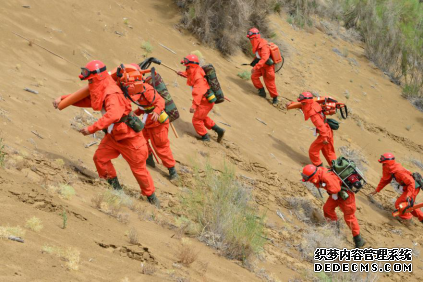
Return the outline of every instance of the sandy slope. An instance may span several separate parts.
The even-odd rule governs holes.
[[[81,109],[71,108],[58,112],[51,107],[51,100],[58,95],[70,93],[85,84],[77,78],[80,69],[13,35],[14,31],[82,66],[91,59],[102,59],[110,68],[120,63],[141,62],[144,51],[140,47],[143,40],[150,41],[154,48],[152,55],[173,67],[180,68],[179,62],[189,51],[200,50],[207,61],[214,64],[225,92],[232,101],[216,106],[212,117],[218,122],[229,123],[224,144],[202,145],[195,137],[188,110],[191,102],[189,88],[171,71],[160,66],[156,67],[166,81],[183,117],[174,124],[182,138],[177,139],[170,133],[172,148],[179,163],[189,166],[192,157],[202,162],[207,154],[214,164],[220,164],[225,156],[237,165],[239,174],[256,179],[255,196],[268,217],[269,236],[279,243],[268,244],[259,265],[282,281],[301,276],[302,269],[310,269],[311,265],[300,260],[298,252],[283,245],[286,240],[301,241],[304,224],[293,218],[301,230],[288,234],[278,232],[285,224],[274,213],[278,209],[289,215],[288,206],[284,200],[288,196],[305,197],[311,201],[319,203],[298,181],[300,168],[308,162],[307,150],[314,138],[310,129],[312,123],[305,123],[300,113],[280,110],[257,96],[251,83],[240,79],[236,74],[243,69],[240,64],[250,60],[241,54],[224,59],[215,51],[202,45],[185,31],[178,28],[179,12],[172,1],[69,1],[57,3],[25,0],[2,3],[0,10],[0,35],[1,69],[0,110],[1,134],[11,156],[24,155],[31,161],[20,172],[12,164],[0,170],[1,200],[4,212],[0,215],[1,224],[21,225],[32,215],[42,218],[46,228],[39,234],[28,232],[26,244],[0,240],[1,281],[118,281],[126,276],[131,281],[148,281],[189,277],[193,280],[222,281],[252,281],[257,278],[253,273],[217,255],[215,251],[195,240],[191,240],[200,253],[200,259],[189,268],[173,266],[180,241],[171,237],[176,233],[158,221],[140,220],[130,211],[130,223],[126,226],[91,207],[91,196],[105,188],[98,184],[93,186],[86,183],[81,175],[71,171],[71,167],[78,166],[95,175],[95,168],[91,158],[97,146],[83,148],[93,137],[84,137],[70,127],[73,117],[81,113]],[[375,186],[381,173],[377,158],[382,152],[391,151],[412,170],[419,170],[409,162],[410,156],[419,159],[423,150],[422,133],[423,115],[400,97],[400,89],[366,59],[362,46],[330,37],[317,30],[313,33],[293,29],[283,18],[272,16],[273,28],[287,47],[286,65],[276,80],[281,95],[292,100],[302,91],[309,89],[324,95],[328,94],[346,102],[353,113],[352,117],[343,122],[335,137],[335,147],[346,146],[361,150],[368,160],[367,175],[370,184]],[[358,195],[358,217],[364,236],[372,247],[411,247],[413,242],[423,243],[420,223],[406,227],[389,216],[390,212],[370,202],[366,195],[372,188],[368,188]],[[124,233],[133,225],[140,233],[140,244],[149,250],[159,270],[153,277],[140,274],[139,262],[99,246],[96,242],[120,247],[129,245]],[[164,177],[165,169],[161,166],[151,171],[160,196],[164,199],[164,210],[156,212],[142,202],[147,214],[156,214],[165,221],[175,211],[168,203],[177,201],[181,188],[174,186]],[[65,271],[62,262],[39,251],[46,242],[81,249],[81,267],[79,271]],[[55,196],[51,198],[41,185],[48,183],[58,183],[72,180],[78,196],[71,201],[62,200]],[[49,203],[65,207],[84,218],[70,217],[70,228],[60,230],[60,208],[49,209]],[[121,181],[135,189],[136,184],[125,162],[118,158],[115,162]],[[375,200],[386,208],[390,207],[395,193],[389,187]],[[414,273],[406,278],[417,281],[423,265],[418,257],[414,262]],[[52,159],[62,158],[68,163],[64,168],[55,168]],[[333,48],[348,50],[348,59],[333,52]],[[40,200],[28,204],[23,193],[31,194]],[[382,278],[395,280],[405,278],[402,273]],[[25,87],[39,91],[38,95],[23,91]],[[159,46],[159,42],[174,50],[174,54]],[[348,231],[344,226],[343,231],[352,247]],[[132,246],[131,251],[137,252],[142,247]],[[402,237],[391,231],[401,229]],[[348,100],[344,95],[346,89],[350,94]],[[350,64],[351,57],[359,65]],[[267,125],[258,122],[256,118],[263,120]],[[208,262],[207,272],[202,267]],[[37,132],[43,139],[30,132]],[[21,6],[30,5],[30,10]],[[47,159],[40,163],[37,159]]]

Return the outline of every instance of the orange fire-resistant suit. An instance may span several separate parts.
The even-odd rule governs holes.
[[[159,116],[165,108],[165,101],[155,89],[151,85],[144,83],[145,90],[143,94],[136,96],[138,105],[139,103],[143,108],[138,108],[135,112],[136,115],[145,114],[149,114],[146,119],[145,126],[142,132],[146,140],[150,140],[155,151],[162,161],[164,166],[168,168],[174,167],[176,162],[175,162],[170,146],[170,142],[168,138],[169,123],[169,119],[162,123],[161,124],[158,120],[153,122],[151,114],[147,113],[156,112]],[[152,152],[150,146],[148,146],[150,155]]]
[[[145,140],[141,132],[137,133],[124,123],[119,121],[122,117],[128,115],[131,111],[131,104],[124,96],[121,90],[116,83],[107,72],[103,72],[91,79],[89,86],[90,94],[91,95],[72,105],[82,107],[90,107],[97,111],[101,111],[105,114],[92,125],[88,127],[88,131],[92,134],[100,130],[107,129],[107,133],[101,142],[94,155],[93,159],[95,164],[100,178],[111,179],[116,177],[116,171],[111,161],[116,158],[121,154],[128,163],[134,176],[139,184],[142,194],[148,196],[154,193],[155,189],[152,177],[146,168],[146,161],[148,152]],[[63,95],[62,100],[69,95]]]
[[[324,215],[328,220],[334,221],[338,220],[335,210],[338,206],[344,214],[344,219],[347,225],[351,230],[354,237],[360,234],[360,228],[356,217],[355,216],[356,206],[355,199],[355,195],[353,192],[347,191],[349,197],[345,200],[339,197],[337,193],[341,191],[341,180],[334,173],[323,167],[319,167],[316,173],[315,179],[312,183],[318,188],[324,188],[330,195],[323,207]]]
[[[398,163],[392,160],[391,163],[383,163],[383,175],[376,189],[376,192],[380,192],[384,187],[392,181],[394,178],[402,188],[403,192],[401,196],[396,200],[395,205],[396,209],[399,209],[399,204],[403,202],[407,202],[409,196],[414,202],[421,188],[415,188],[416,184],[411,172],[404,168]],[[403,219],[410,219],[414,216],[417,217],[421,222],[423,219],[423,213],[420,209],[416,209],[410,213],[400,214],[399,217]]]
[[[316,166],[321,166],[322,162],[320,158],[320,150],[322,152],[329,165],[331,166],[333,160],[336,160],[336,156],[334,146],[333,132],[328,123],[326,123],[326,118],[323,112],[321,106],[317,102],[312,99],[302,100],[302,110],[306,121],[310,118],[312,122],[316,128],[316,130],[319,135],[315,141],[311,145],[309,149],[309,157],[312,163]],[[325,140],[329,144],[324,144]]]
[[[187,77],[187,85],[192,87],[192,96],[193,98],[192,107],[195,111],[192,120],[193,125],[196,131],[200,136],[204,136],[207,132],[207,129],[211,129],[216,123],[209,117],[208,118],[208,114],[212,109],[215,103],[209,103],[205,96],[210,87],[205,77],[205,73],[203,69],[198,65],[193,65],[188,67],[186,72],[182,72],[182,75]]]
[[[253,72],[251,78],[253,84],[255,88],[259,89],[263,88],[263,84],[261,83],[260,78],[262,76],[267,89],[269,93],[272,98],[278,96],[275,80],[275,69],[274,65],[270,66],[265,63],[270,58],[270,48],[266,40],[262,38],[257,37],[255,38],[251,38],[250,41],[252,45],[252,50],[256,57],[256,58],[261,60],[253,67]]]

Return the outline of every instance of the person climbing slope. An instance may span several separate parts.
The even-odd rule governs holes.
[[[382,164],[383,171],[383,175],[375,191],[371,192],[370,195],[374,195],[381,191],[387,184],[391,183],[392,179],[396,181],[398,185],[397,192],[402,194],[396,201],[395,204],[396,209],[399,209],[399,204],[406,202],[408,203],[407,208],[413,206],[416,198],[419,192],[421,187],[415,180],[411,172],[401,166],[401,164],[397,163],[393,154],[391,153],[384,153],[378,161]],[[399,217],[405,220],[410,220],[413,216],[418,218],[419,221],[423,223],[423,213],[419,208],[409,213],[400,214]]]
[[[309,149],[309,157],[312,163],[316,166],[322,166],[323,164],[320,158],[320,152],[321,150],[330,167],[332,165],[332,161],[337,159],[335,152],[334,145],[333,132],[329,125],[326,121],[326,117],[323,112],[322,107],[313,99],[313,95],[309,92],[304,92],[298,96],[297,102],[301,102],[302,106],[302,109],[304,116],[306,122],[310,118],[316,129],[316,131],[319,135],[315,141],[311,145]]]
[[[247,38],[249,39],[252,46],[252,51],[255,55],[255,60],[250,64],[253,68],[251,71],[251,79],[254,86],[258,91],[259,96],[266,98],[266,93],[263,85],[260,80],[261,75],[262,76],[267,89],[270,95],[273,99],[272,103],[277,104],[279,95],[277,91],[275,80],[275,68],[273,62],[270,66],[268,62],[272,61],[270,57],[271,53],[270,48],[267,41],[261,37],[259,30],[256,28],[251,28],[247,34]]]
[[[329,195],[329,197],[323,207],[323,210],[325,218],[330,221],[338,221],[338,219],[335,210],[338,206],[344,214],[344,220],[352,232],[354,242],[356,248],[364,247],[365,242],[360,233],[360,228],[355,214],[356,208],[355,196],[354,192],[341,190],[341,179],[334,173],[323,167],[316,167],[315,165],[309,164],[304,167],[302,173],[301,172],[303,182],[309,182],[313,184],[318,188],[322,188],[326,190]]]
[[[146,168],[146,161],[148,153],[146,142],[141,132],[137,132],[125,122],[130,118],[131,110],[131,103],[124,97],[123,93],[116,83],[108,73],[103,62],[96,60],[90,62],[81,70],[80,80],[88,80],[90,95],[80,101],[72,105],[79,107],[90,107],[94,110],[101,111],[103,115],[100,119],[90,126],[84,128],[79,131],[84,135],[92,134],[100,130],[107,130],[106,134],[95,153],[93,159],[97,169],[100,178],[106,179],[111,186],[116,190],[122,189],[117,177],[116,171],[111,161],[121,155],[128,163],[140,187],[142,194],[145,195],[150,203],[159,206],[159,201],[155,194],[155,189],[152,177]],[[53,106],[57,108],[60,102],[70,95],[65,95],[56,98],[53,102]]]
[[[165,108],[165,101],[151,85],[147,83],[143,83],[144,91],[136,97],[137,102],[140,106],[133,112],[137,115],[146,114],[143,118],[145,121],[145,126],[142,132],[146,140],[151,140],[152,145],[159,158],[162,160],[163,164],[169,171],[170,180],[175,180],[178,176],[175,167],[176,162],[175,161],[170,146],[170,142],[168,138],[169,124],[168,115],[164,112]],[[148,147],[149,151],[149,156],[146,163],[151,166],[155,166],[153,158],[153,153],[149,145]]]
[[[214,100],[216,99],[212,91],[210,91],[210,87],[205,77],[205,73],[203,69],[199,64],[199,60],[197,56],[189,53],[180,63],[187,67],[185,72],[178,72],[178,75],[187,78],[187,85],[192,87],[192,93],[193,101],[189,112],[194,114],[192,120],[193,125],[196,131],[201,137],[201,141],[210,141],[210,138],[207,132],[208,129],[212,129],[218,134],[217,141],[220,143],[224,135],[225,130],[216,125],[214,121],[208,116],[214,105]]]

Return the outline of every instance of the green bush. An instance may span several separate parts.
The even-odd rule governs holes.
[[[239,77],[245,80],[250,80],[251,76],[251,72],[246,70],[241,72],[240,72],[236,75]]]
[[[206,164],[204,171],[200,171],[197,165],[194,169],[195,182],[192,188],[182,196],[182,204],[188,218],[201,225],[200,239],[220,250],[226,257],[243,261],[251,255],[260,252],[265,242],[263,237],[264,227],[264,215],[258,215],[257,208],[253,205],[252,193],[251,189],[244,186],[236,180],[234,169],[226,164],[224,164],[221,172],[214,170],[210,164]]]

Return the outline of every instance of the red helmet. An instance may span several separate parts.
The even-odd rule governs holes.
[[[391,153],[386,153],[382,155],[381,156],[379,160],[378,159],[379,163],[390,163],[394,162],[395,158],[393,154]]]
[[[261,37],[260,34],[259,30],[256,28],[252,28],[248,31],[247,36],[247,38],[251,39],[255,38],[259,38]]]
[[[106,71],[106,67],[104,63],[98,60],[94,60],[90,62],[83,68],[81,68],[81,73],[78,77],[82,80],[90,79],[96,75],[102,72]]]
[[[318,169],[315,165],[309,164],[304,167],[302,173],[301,172],[302,177],[302,181],[305,182],[309,181],[316,173]]]
[[[314,99],[313,98],[313,96],[311,92],[305,92],[301,93],[297,99],[298,102],[300,102],[304,100]]]
[[[184,58],[181,62],[181,64],[185,64],[183,65],[187,66],[199,65],[199,60],[197,56],[193,54],[190,54]]]

